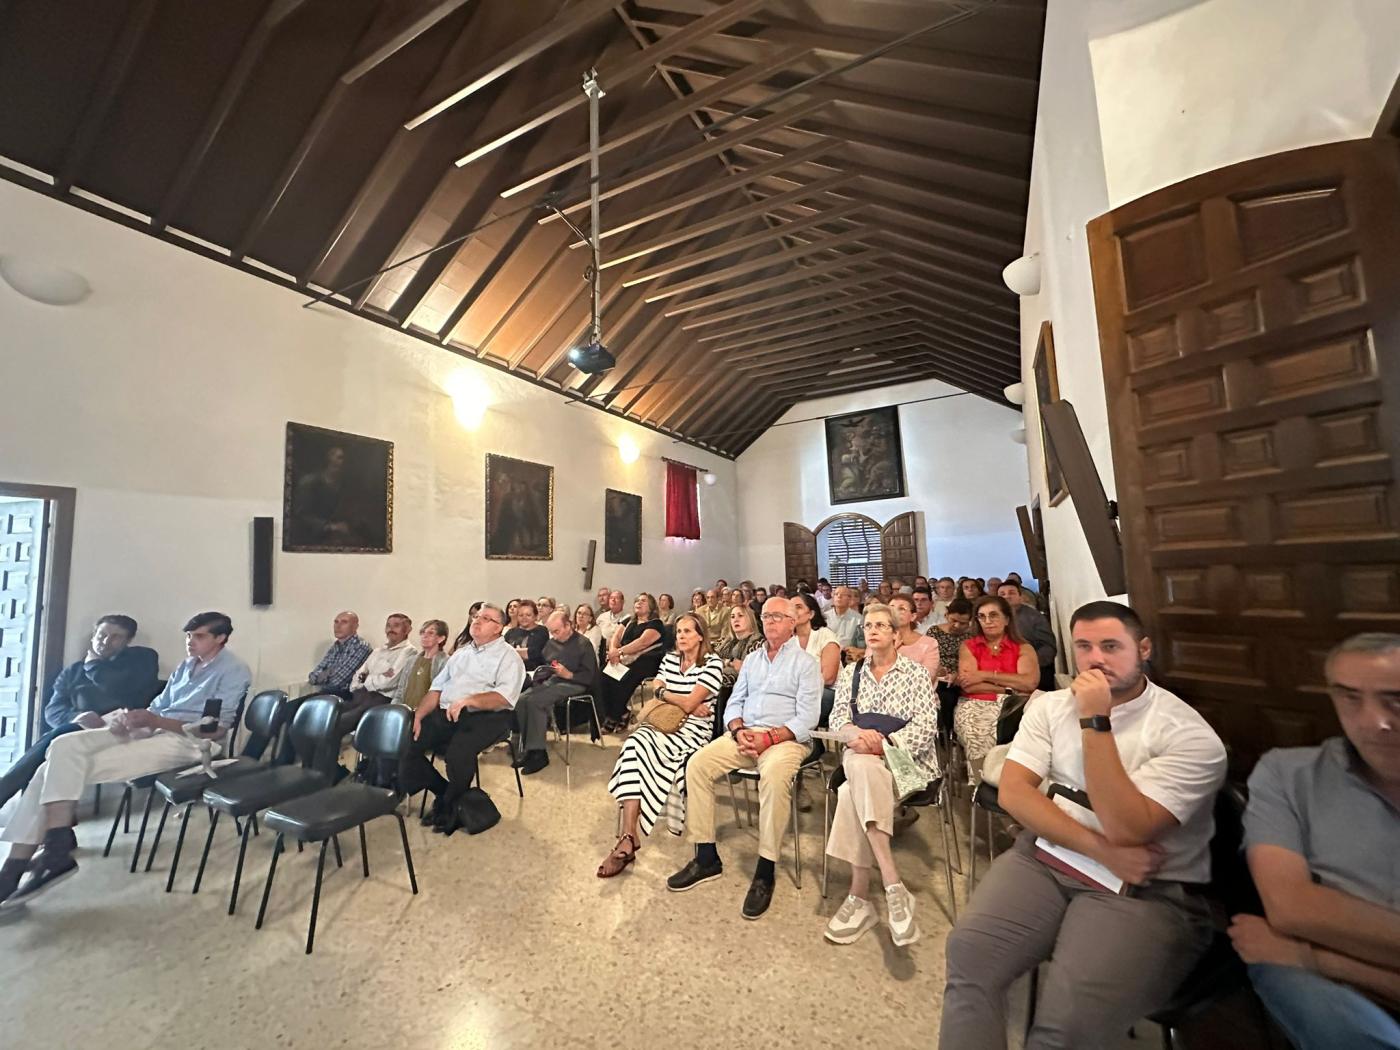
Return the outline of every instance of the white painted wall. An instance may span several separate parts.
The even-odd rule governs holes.
[[[814,527],[834,513],[850,511],[867,515],[883,525],[899,514],[914,510],[920,514],[922,572],[940,575],[1001,575],[1013,569],[1030,576],[1014,509],[1025,500],[1026,469],[1023,449],[1008,437],[1020,423],[1018,414],[938,381],[931,380],[799,403],[792,408],[737,459],[742,575],[765,585],[784,578],[782,522],[791,521]],[[902,406],[899,411],[908,497],[832,506],[827,474],[823,417],[952,394],[961,396]]]
[[[1025,249],[1042,255],[1041,294],[1022,299],[1023,374],[1029,387],[1039,325],[1048,318],[1054,326],[1061,394],[1074,405],[1109,496],[1116,494],[1085,225],[1090,219],[1144,194],[1206,171],[1278,151],[1370,135],[1400,71],[1400,3],[1388,0],[1081,0],[1048,5]],[[1043,511],[1056,614],[1063,624],[1077,605],[1104,596],[1071,500]],[[1048,504],[1036,414],[1032,405],[1026,411],[1032,491]]]
[[[587,539],[599,539],[596,584],[681,592],[738,572],[734,464],[491,370],[339,310],[301,308],[301,296],[17,187],[0,182],[0,253],[60,262],[87,276],[95,293],[79,306],[60,309],[36,305],[0,283],[0,480],[75,487],[78,497],[68,640],[75,659],[96,615],[127,611],[141,621],[141,641],[158,648],[166,671],[183,652],[179,627],[191,613],[211,608],[229,612],[236,626],[231,646],[253,665],[259,685],[298,681],[328,643],[330,617],[343,606],[360,612],[367,638],[379,639],[384,615],[400,609],[418,621],[437,616],[458,631],[473,599],[549,594],[568,602],[579,601]],[[250,607],[250,518],[273,515],[280,533],[285,423],[290,420],[392,440],[395,444],[394,552],[389,555],[275,554],[275,604],[265,611]],[[547,562],[484,560],[484,458],[488,450],[555,465],[554,560]],[[700,487],[702,541],[663,541],[664,454],[714,470],[719,483]],[[642,566],[609,566],[602,562],[603,488],[638,492],[645,499]],[[465,380],[493,401],[474,432],[458,422],[447,389]],[[642,454],[631,466],[620,461],[618,441],[633,440]]]

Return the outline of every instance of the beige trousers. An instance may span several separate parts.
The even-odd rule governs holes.
[[[717,780],[735,769],[757,769],[759,774],[759,855],[775,862],[779,859],[781,842],[790,818],[792,781],[808,751],[808,745],[786,740],[769,748],[756,759],[741,754],[732,736],[726,735],[712,741],[692,756],[686,770],[687,812],[686,822],[690,840],[695,843],[713,843],[715,839],[715,793]]]
[[[871,826],[892,835],[895,805],[893,778],[882,757],[857,753],[847,748],[842,763],[848,779],[838,788],[836,809],[826,851],[829,856],[846,862],[855,867],[871,867],[877,862],[869,843],[867,829]]]

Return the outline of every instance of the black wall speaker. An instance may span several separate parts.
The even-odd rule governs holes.
[[[255,517],[252,521],[252,605],[257,606],[267,606],[273,603],[273,535],[274,519],[270,517]]]
[[[597,540],[589,540],[586,563],[582,568],[584,578],[583,583],[583,591],[592,591],[597,545]]]

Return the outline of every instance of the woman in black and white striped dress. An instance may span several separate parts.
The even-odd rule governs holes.
[[[677,777],[683,776],[688,757],[709,742],[713,734],[711,704],[721,689],[723,662],[710,651],[704,624],[694,612],[678,615],[675,625],[676,649],[664,656],[658,674],[664,689],[659,698],[682,709],[687,716],[676,733],[666,734],[649,725],[641,725],[624,742],[607,789],[623,808],[623,834],[596,872],[601,879],[620,874],[635,858],[641,834],[648,834],[662,812]]]

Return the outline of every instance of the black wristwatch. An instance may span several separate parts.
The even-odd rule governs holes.
[[[1109,717],[1104,715],[1096,715],[1089,717],[1079,718],[1079,724],[1082,729],[1089,729],[1100,732],[1111,732],[1111,721]]]

